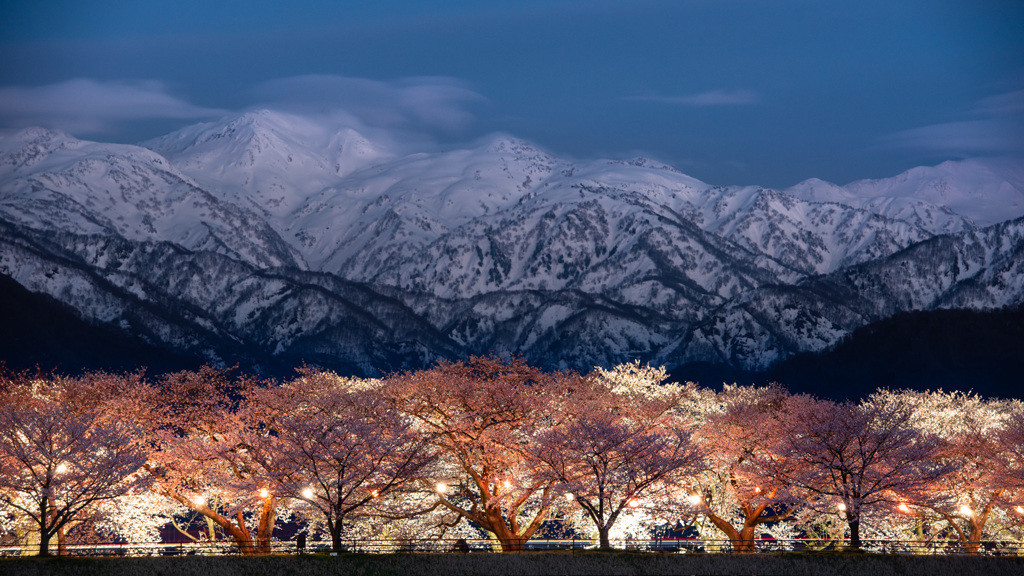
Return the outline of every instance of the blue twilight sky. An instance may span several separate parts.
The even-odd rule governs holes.
[[[34,124],[63,129],[83,138],[132,143],[187,124],[258,106],[321,112],[343,109],[367,126],[446,148],[498,131],[525,138],[557,154],[578,158],[652,156],[710,183],[786,186],[814,176],[842,184],[858,178],[889,176],[913,166],[971,156],[1024,155],[1024,1],[1018,0],[378,0],[288,0],[0,0],[0,131]]]

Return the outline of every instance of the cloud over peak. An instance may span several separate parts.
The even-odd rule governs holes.
[[[435,132],[447,135],[456,135],[467,129],[476,119],[469,107],[488,101],[465,82],[447,77],[415,77],[389,81],[383,81],[334,75],[305,75],[279,79],[261,83],[252,90],[252,95],[262,105],[277,108],[319,111],[344,111],[369,126],[418,132]]]
[[[159,119],[201,119],[223,114],[224,110],[203,107],[191,104],[170,94],[162,83],[153,81],[141,82],[103,82],[91,79],[74,79],[58,83],[31,87],[20,86],[0,87],[0,126],[7,128],[38,126],[61,129],[74,134],[103,133],[114,130],[124,122]]]

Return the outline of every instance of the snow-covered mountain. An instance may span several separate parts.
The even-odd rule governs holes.
[[[440,356],[516,351],[541,364],[582,368],[637,358],[675,366],[696,360],[758,370],[797,352],[826,349],[858,327],[906,310],[942,308],[987,309],[1024,303],[1024,172],[1007,160],[973,160],[915,169],[890,179],[861,181],[842,187],[814,179],[785,190],[708,185],[655,161],[563,160],[513,137],[498,134],[465,149],[407,155],[346,126],[262,110],[190,127],[137,146],[84,142],[60,133],[31,128],[0,140],[0,271],[28,288],[68,303],[89,321],[114,324],[157,344],[219,360],[238,353],[308,360],[367,373],[425,364]]]

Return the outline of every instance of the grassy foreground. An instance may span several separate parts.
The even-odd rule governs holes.
[[[619,575],[761,575],[922,576],[954,576],[977,573],[991,576],[1024,574],[1024,558],[834,554],[691,555],[623,553],[588,553],[452,554],[421,554],[314,556],[225,557],[221,556],[161,558],[0,558],[0,573],[9,576],[150,576],[275,576],[279,575],[312,576],[445,576],[449,575],[512,576],[552,575],[604,576]]]

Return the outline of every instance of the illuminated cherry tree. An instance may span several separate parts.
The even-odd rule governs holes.
[[[587,378],[578,380],[570,392],[552,406],[559,411],[560,423],[538,434],[534,454],[546,467],[540,475],[552,478],[571,500],[581,507],[598,532],[600,548],[610,548],[609,532],[623,511],[640,508],[647,493],[675,479],[695,471],[702,461],[702,454],[690,439],[692,423],[672,411],[694,388],[663,383],[667,377],[663,368],[655,369],[637,364],[618,365],[614,370],[598,369]]]
[[[548,407],[550,399],[579,377],[561,373],[548,373],[526,365],[520,358],[507,361],[492,357],[474,357],[464,362],[442,362],[430,369],[402,374],[388,380],[385,391],[402,412],[413,419],[418,431],[440,452],[441,464],[453,475],[424,478],[422,482],[433,489],[442,505],[494,535],[500,542],[503,551],[518,551],[548,517],[555,495],[552,491],[555,482],[550,476],[537,474],[541,464],[532,452],[538,433],[551,426],[554,415]]]
[[[139,374],[121,376],[94,374],[81,378],[36,378],[23,374],[4,374],[0,379],[0,493],[3,505],[30,519],[39,536],[39,555],[49,556],[52,538],[63,539],[64,531],[100,502],[111,500],[139,486],[145,480],[139,472],[146,460],[146,446],[140,441],[142,428],[120,402],[128,394],[136,399],[148,396]]]
[[[269,490],[266,471],[246,443],[246,428],[251,425],[238,412],[237,400],[260,383],[246,378],[232,378],[228,372],[204,366],[199,371],[185,371],[167,375],[158,383],[162,400],[158,409],[149,409],[150,440],[155,446],[145,467],[154,479],[153,490],[206,517],[234,539],[242,553],[269,553],[279,497]],[[247,522],[246,511],[251,509],[255,522],[255,535]]]
[[[793,396],[780,386],[746,387],[726,385],[717,396],[706,398],[704,421],[697,435],[708,456],[706,469],[696,477],[688,496],[690,508],[701,514],[729,538],[733,550],[737,552],[754,552],[758,528],[788,519],[807,497],[807,490],[784,481],[784,476],[801,468],[804,464],[786,455],[783,443],[786,429],[792,421],[799,420],[811,400],[805,396]]]
[[[900,499],[923,501],[936,481],[949,472],[949,466],[937,461],[941,443],[936,436],[919,431],[912,424],[912,410],[904,405],[885,403],[840,403],[818,400],[801,412],[800,418],[789,421],[791,425],[784,435],[785,457],[804,465],[780,471],[779,477],[784,481],[835,502],[848,526],[851,548],[861,548],[861,523],[866,510],[881,505],[897,506]]]
[[[936,460],[948,467],[948,472],[937,479],[922,501],[907,500],[898,505],[899,512],[910,515],[920,515],[925,509],[933,511],[943,518],[964,544],[966,551],[971,554],[977,553],[988,523],[1000,506],[1007,506],[1005,498],[1011,486],[1003,472],[1013,459],[1013,448],[1001,439],[1005,426],[1020,409],[1020,403],[1000,400],[987,400],[975,395],[953,392],[880,391],[869,398],[868,403],[906,406],[911,410],[913,427],[939,439]]]
[[[412,515],[420,509],[398,510],[402,501],[391,498],[421,475],[434,459],[434,453],[424,437],[412,429],[412,421],[402,416],[373,385],[359,379],[341,378],[331,373],[305,369],[297,379],[278,387],[256,389],[250,392],[243,409],[243,418],[259,425],[246,437],[252,456],[266,472],[272,491],[278,495],[303,501],[320,513],[326,523],[335,551],[341,550],[341,536],[346,520],[353,517]]]

